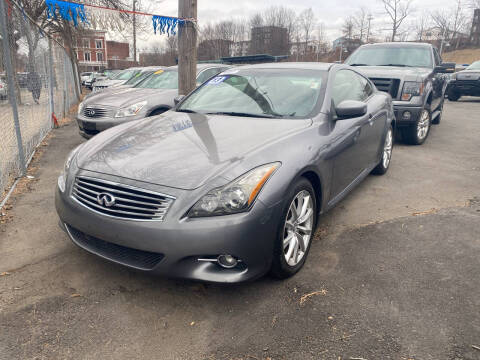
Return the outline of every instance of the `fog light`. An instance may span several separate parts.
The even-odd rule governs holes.
[[[238,262],[238,260],[232,256],[230,255],[219,255],[217,259],[218,264],[221,266],[225,268],[233,268],[237,266]]]
[[[410,120],[412,115],[410,111],[406,111],[404,112],[403,113],[403,119],[406,120]]]

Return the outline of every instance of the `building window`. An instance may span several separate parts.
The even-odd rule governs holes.
[[[90,46],[90,40],[85,38],[83,40],[83,48],[89,48]]]
[[[102,62],[103,60],[103,54],[102,52],[98,52],[97,51],[96,56],[98,62]]]
[[[77,61],[78,59],[79,61],[79,55],[78,51],[75,51]]]
[[[84,55],[84,60],[88,62],[92,61],[91,60],[91,56],[90,52],[85,52]]]
[[[102,40],[95,40],[95,43],[96,49],[101,49],[103,48],[103,44]]]

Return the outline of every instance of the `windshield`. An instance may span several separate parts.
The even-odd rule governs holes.
[[[118,74],[112,79],[119,80],[128,80],[133,76],[138,73],[138,70],[126,70],[124,71],[123,71]]]
[[[480,70],[480,61],[476,61],[466,68],[468,70]]]
[[[178,89],[178,72],[172,70],[166,71],[162,70],[158,70],[139,84],[135,85],[136,88],[162,89]]]
[[[209,81],[188,97],[176,111],[207,113],[222,113],[228,115],[265,117],[286,117],[303,118],[311,114],[319,100],[326,73],[322,71],[291,69],[252,69],[237,71],[235,73],[219,75]]]
[[[146,72],[142,72],[137,74],[131,78],[126,82],[125,81],[125,85],[134,85],[139,83],[145,79],[153,73],[153,71],[150,71]]]
[[[369,47],[360,48],[347,59],[346,64],[360,66],[396,66],[433,68],[431,52],[427,47],[408,46],[404,47],[395,47],[389,46],[385,47],[377,46]]]

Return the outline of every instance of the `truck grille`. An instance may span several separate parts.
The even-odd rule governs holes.
[[[96,107],[87,107],[83,109],[83,114],[85,117],[92,118],[98,118],[109,117],[111,112],[108,109]]]
[[[129,220],[150,221],[162,221],[174,200],[173,197],[129,186],[106,181],[101,179],[86,177],[77,177],[73,186],[72,195],[80,204],[94,211],[110,217]]]
[[[400,85],[400,81],[399,79],[377,78],[370,78],[371,82],[372,81],[379,91],[385,92],[390,94],[393,99],[396,99],[398,95],[399,85]]]
[[[164,255],[160,253],[154,253],[130,248],[104,241],[95,237],[86,234],[74,228],[69,225],[65,224],[69,235],[73,242],[84,249],[112,261],[143,270],[152,270],[163,259]]]

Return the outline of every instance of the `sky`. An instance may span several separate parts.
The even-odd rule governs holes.
[[[311,7],[319,22],[323,23],[327,38],[331,40],[341,36],[341,27],[345,17],[355,14],[361,6],[371,12],[374,18],[372,27],[383,30],[386,26],[386,19],[381,0],[198,0],[198,20],[199,24],[237,18],[248,18],[252,15],[269,7],[281,5],[292,9],[299,13],[303,10]],[[411,5],[413,12],[408,21],[412,22],[423,12],[429,12],[437,10],[445,10],[453,6],[453,0],[413,0]],[[177,16],[178,0],[140,0],[147,5],[149,12],[161,15]],[[155,40],[150,34],[144,34],[139,41],[139,48],[149,47]],[[471,0],[463,0],[467,4]],[[469,13],[473,11],[469,9]]]

